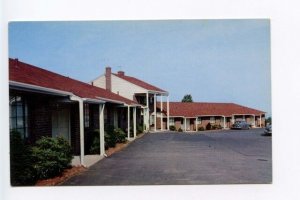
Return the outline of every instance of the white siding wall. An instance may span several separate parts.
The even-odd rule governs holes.
[[[112,92],[120,95],[126,98],[133,100],[133,97],[135,93],[145,93],[148,91],[144,89],[129,82],[118,77],[114,75],[113,74],[111,78],[112,82]]]
[[[112,85],[111,83],[112,91],[112,92],[118,94],[119,92],[119,95],[132,100],[135,93],[148,93],[146,92],[148,91],[143,88],[131,83],[112,74],[111,77]],[[94,86],[105,88],[106,84],[105,77],[105,75],[103,75],[93,81]]]
[[[105,75],[103,75],[99,77],[93,81],[93,85],[104,89],[106,88],[106,84]]]

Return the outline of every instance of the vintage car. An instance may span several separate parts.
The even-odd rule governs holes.
[[[250,125],[244,121],[234,121],[236,122],[232,125],[231,129],[249,129],[250,127]]]

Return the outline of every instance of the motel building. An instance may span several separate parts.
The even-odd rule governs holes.
[[[131,140],[135,138],[139,119],[137,119],[137,109],[142,106],[136,102],[101,88],[66,77],[22,62],[17,59],[9,59],[9,106],[10,112],[9,116],[10,122],[10,130],[17,130],[27,142],[33,143],[43,136],[55,137],[60,136],[64,137],[70,144],[75,158],[79,164],[85,165],[85,158],[88,158],[89,153],[92,142],[92,134],[95,129],[99,129],[100,135],[99,139],[100,141],[99,157],[103,156],[105,152],[104,139],[104,126],[109,124],[127,130],[127,139]],[[129,130],[133,130],[133,135],[130,134]]]
[[[265,112],[243,106],[232,103],[213,103],[191,102],[169,102],[169,107],[170,111],[169,118],[169,126],[175,126],[176,130],[180,128],[184,131],[197,131],[201,127],[205,128],[209,122],[213,127],[213,125],[221,127],[222,129],[226,129],[230,128],[235,121],[245,121],[253,127],[265,127]],[[158,106],[157,111],[161,117],[160,119],[157,119],[158,126],[161,127],[161,121],[167,122],[166,116],[166,112],[164,104],[162,110],[160,106]],[[165,124],[163,122],[163,127]],[[164,129],[165,127],[161,128]],[[157,104],[160,105],[160,103]]]
[[[205,127],[209,122],[213,125],[219,125],[224,129],[229,128],[237,120],[244,120],[256,127],[263,127],[265,122],[265,112],[231,103],[193,103],[169,102],[169,93],[164,90],[136,78],[127,75],[122,71],[112,74],[111,67],[106,67],[104,73],[89,83],[85,83],[14,59],[9,59],[9,108],[10,130],[17,130],[26,141],[33,144],[43,136],[55,137],[60,136],[65,138],[71,146],[74,156],[74,164],[85,165],[91,154],[90,150],[93,140],[93,131],[99,130],[100,147],[98,159],[102,158],[105,153],[105,143],[104,138],[105,126],[110,125],[124,130],[127,134],[127,139],[132,140],[136,138],[138,125],[145,131],[156,131],[169,130],[170,126],[175,126],[176,130],[180,128],[184,131],[196,131],[200,126]]]
[[[95,79],[90,82],[94,86],[102,88],[136,102],[142,106],[138,110],[138,114],[140,114],[142,122],[144,126],[144,130],[149,131],[157,131],[157,117],[158,119],[157,110],[157,100],[160,99],[160,106],[163,107],[163,101],[165,101],[165,115],[166,119],[164,123],[164,130],[169,130],[168,120],[169,112],[169,93],[166,91],[143,81],[133,77],[125,75],[125,72],[119,71],[116,73],[112,73],[111,68],[106,66],[105,73],[101,75]]]

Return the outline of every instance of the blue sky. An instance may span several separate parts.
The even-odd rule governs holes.
[[[232,102],[262,110],[271,115],[271,93],[270,24],[269,20],[257,19],[255,20],[176,20],[154,21],[101,21],[79,22],[14,22],[9,24],[9,57],[14,58],[82,81],[87,82],[104,73],[105,66],[111,66],[113,71],[123,70],[127,75],[136,77],[168,91],[172,101],[180,101],[185,94],[191,94],[194,101],[207,102]]]

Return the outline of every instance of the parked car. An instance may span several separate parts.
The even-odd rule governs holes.
[[[244,121],[234,121],[236,122],[232,125],[231,129],[249,129],[250,127],[250,125]]]
[[[267,125],[264,131],[265,134],[268,135],[272,135],[272,125],[270,124],[271,125]]]

